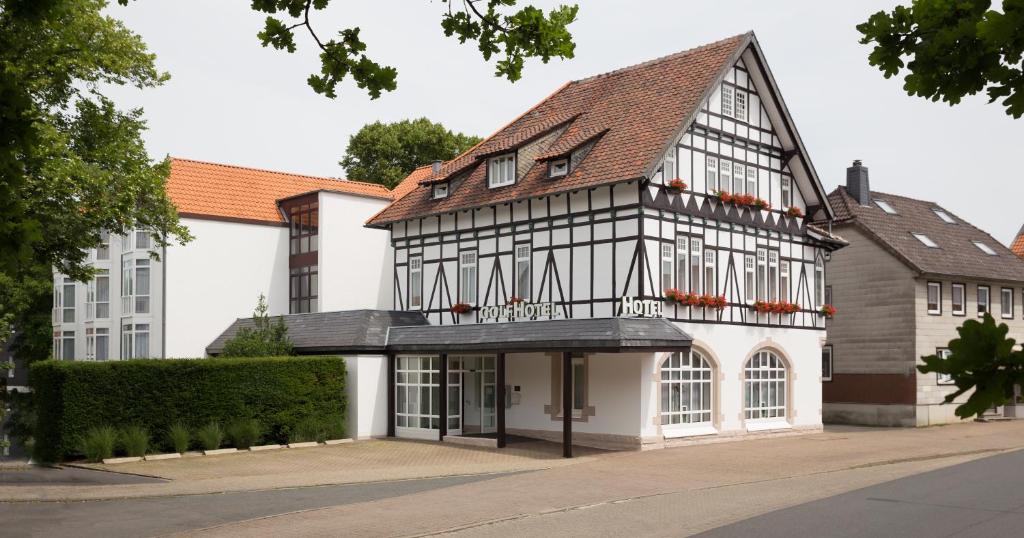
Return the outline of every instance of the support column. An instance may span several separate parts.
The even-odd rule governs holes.
[[[563,457],[568,458],[572,458],[572,411],[573,407],[572,403],[572,355],[565,351],[562,355],[562,404],[563,426]]]
[[[396,421],[396,356],[392,353],[387,355],[387,379],[386,383],[387,389],[387,437],[396,437],[395,427]]]
[[[496,361],[496,379],[497,391],[496,406],[497,448],[504,448],[506,445],[506,385],[506,357],[504,353],[498,353]]]
[[[439,441],[443,441],[448,431],[447,421],[448,419],[448,357],[446,353],[440,353],[440,388],[439,386],[440,395],[439,401],[440,405],[439,416],[440,414],[439,427]]]

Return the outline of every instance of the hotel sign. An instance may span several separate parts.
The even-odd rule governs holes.
[[[484,306],[479,309],[481,320],[510,319],[527,319],[553,317],[556,312],[555,303],[551,302],[539,303],[518,302],[513,304],[500,305],[496,306]]]
[[[622,297],[620,301],[619,316],[626,317],[663,317],[664,313],[664,303],[660,300],[640,299],[636,297]]]

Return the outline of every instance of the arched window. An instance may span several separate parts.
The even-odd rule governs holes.
[[[689,354],[673,353],[661,363],[661,425],[669,425],[712,423],[712,367],[702,354],[692,350]]]
[[[774,353],[770,351],[758,351],[746,364],[744,374],[744,410],[746,419],[759,419],[786,418],[786,385],[787,375],[786,368],[782,360]]]

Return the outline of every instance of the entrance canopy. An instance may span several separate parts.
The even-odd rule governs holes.
[[[664,318],[581,318],[570,319],[474,324],[398,326],[389,328],[386,347],[389,352],[443,352],[447,353],[476,352],[510,353],[535,351],[598,352],[687,351],[691,348],[692,337]]]

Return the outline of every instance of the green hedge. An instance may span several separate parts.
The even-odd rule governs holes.
[[[34,457],[42,461],[60,461],[80,454],[84,434],[90,427],[106,425],[117,427],[135,424],[148,428],[157,447],[169,449],[166,432],[173,423],[182,421],[194,430],[213,421],[226,425],[231,420],[253,418],[259,420],[265,431],[265,441],[285,443],[297,424],[311,417],[337,416],[344,420],[346,408],[345,390],[346,372],[342,357],[272,357],[267,358],[173,359],[147,359],[103,362],[45,361],[34,363],[30,369],[30,381],[38,408]]]

